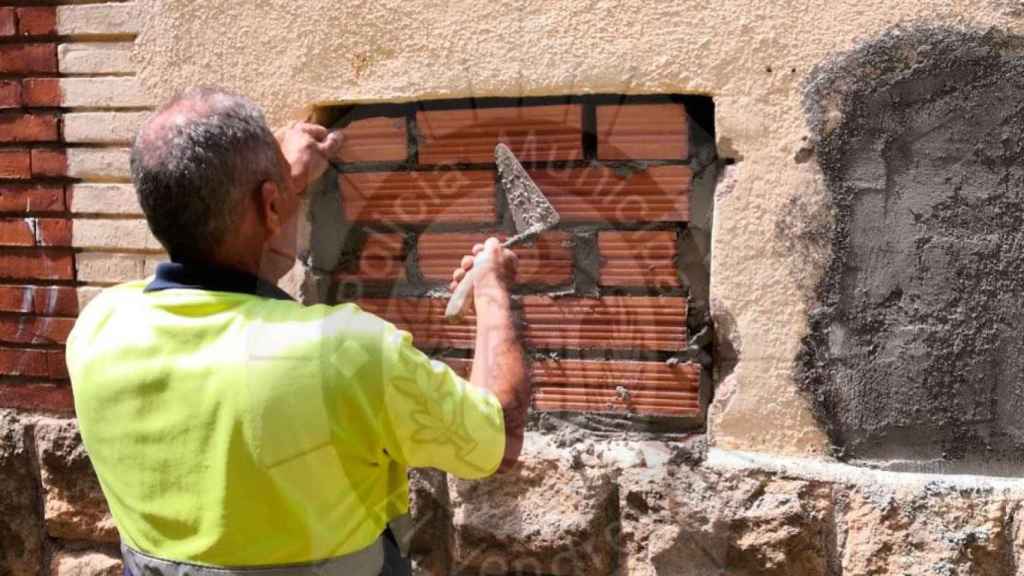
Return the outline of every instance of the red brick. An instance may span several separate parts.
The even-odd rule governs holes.
[[[496,220],[494,173],[490,171],[440,171],[436,172],[384,172],[344,173],[339,176],[343,208],[346,220],[379,223],[428,224],[432,222],[470,222],[491,223]]]
[[[20,108],[22,105],[22,91],[20,82],[16,80],[0,80],[0,109]]]
[[[404,256],[403,252],[404,238],[402,234],[385,234],[371,233],[362,247],[359,258],[354,269],[341,271],[338,276],[343,279],[359,278],[369,280],[395,280],[404,278]]]
[[[46,350],[40,350],[0,347],[0,375],[10,376],[45,377],[50,376],[49,363]]]
[[[505,142],[521,161],[577,160],[582,158],[582,112],[580,104],[420,111],[417,117],[419,163],[424,164],[480,163],[494,163],[494,146],[499,142]]]
[[[0,73],[9,74],[50,73],[57,72],[57,56],[56,45],[52,43],[41,43],[37,44],[10,44],[0,45]]]
[[[6,285],[0,287],[0,312],[7,312],[53,316],[75,316],[78,311],[77,293],[73,287],[62,286]]]
[[[27,179],[31,177],[31,158],[28,150],[14,150],[6,149],[0,151],[0,179]]]
[[[56,8],[51,6],[41,6],[37,7],[22,7],[17,9],[17,16],[19,33],[23,36],[43,36],[56,34]]]
[[[67,379],[67,372],[64,351],[0,347],[0,375],[55,379]]]
[[[526,325],[525,334],[528,343],[535,348],[566,349],[637,349],[657,351],[676,351],[686,346],[686,300],[681,297],[628,297],[608,296],[600,299],[558,298],[543,296],[524,296],[523,301],[523,312]]]
[[[343,137],[341,148],[338,154],[338,160],[346,163],[376,161],[405,161],[408,156],[406,118],[376,117],[353,121],[341,130]]]
[[[54,379],[63,379],[65,380],[69,378],[67,367],[66,355],[63,349],[48,351],[47,357],[50,377]]]
[[[58,137],[57,119],[55,115],[49,114],[33,114],[9,113],[0,115],[0,143],[19,142],[52,142],[57,141]]]
[[[15,383],[2,383],[0,387],[0,407],[17,410],[50,412],[61,414],[72,414],[74,410],[74,402],[71,389],[67,385]]]
[[[691,187],[692,172],[687,166],[659,166],[620,174],[608,167],[595,166],[570,170],[542,170],[528,172],[561,215],[562,221],[607,222],[634,222],[659,221],[686,222],[689,217],[688,198]]]
[[[9,343],[28,344],[64,344],[74,324],[74,318],[17,315],[0,317],[0,341]]]
[[[444,320],[444,311],[448,299],[436,298],[363,298],[356,302],[363,310],[377,315],[393,323],[400,328],[413,334],[415,343],[419,346],[427,348],[471,348],[475,340],[475,317],[471,313],[463,323],[449,323]]]
[[[8,37],[16,35],[16,18],[14,8],[4,6],[6,7],[0,7],[0,37]]]
[[[541,410],[560,410],[614,412],[684,416],[697,416],[700,412],[700,366],[689,363],[670,366],[662,362],[578,360],[545,360],[534,363],[532,373],[534,407]]]
[[[5,246],[24,246],[31,247],[36,245],[36,240],[34,227],[35,225],[34,219],[28,218],[22,219],[0,219],[0,245]]]
[[[18,250],[7,250],[0,250],[0,278],[15,279],[66,280],[73,280],[73,257],[69,251],[46,249]]]
[[[517,282],[521,284],[534,284],[557,285],[570,283],[572,279],[573,259],[570,236],[566,232],[554,231],[542,234],[532,245],[525,245],[513,248],[519,260]],[[425,279],[432,282],[449,282],[453,271],[459,264],[462,257],[470,253],[473,245],[482,242],[489,236],[494,235],[503,240],[507,237],[502,234],[468,233],[427,233],[419,237],[417,250],[419,269]]]
[[[30,107],[59,107],[61,103],[61,93],[59,80],[55,78],[31,78],[23,80],[22,97],[25,106]]]
[[[62,186],[46,185],[41,184],[31,185],[16,183],[0,183],[0,212],[61,212],[65,211],[64,190]]]
[[[599,234],[598,241],[601,264],[600,271],[600,284],[606,286],[665,286],[678,287],[680,283],[675,261],[676,255],[676,233],[672,231],[606,231]]]
[[[33,149],[31,152],[32,176],[37,177],[63,177],[66,173],[66,155],[64,150],[52,149]]]
[[[688,119],[684,105],[676,103],[658,104],[636,104],[596,106],[598,158],[605,160],[654,160],[685,159],[688,155]]]

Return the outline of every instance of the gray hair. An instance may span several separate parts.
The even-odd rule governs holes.
[[[131,154],[131,173],[140,204],[152,232],[174,260],[204,260],[219,247],[238,222],[246,196],[264,181],[284,182],[284,173],[278,145],[259,107],[247,98],[218,89],[201,87],[191,89],[177,96],[146,120],[135,139]]]

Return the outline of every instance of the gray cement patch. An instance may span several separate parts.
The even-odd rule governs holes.
[[[851,52],[815,68],[804,100],[833,211],[832,255],[810,318],[810,332],[798,357],[798,381],[808,394],[840,457],[880,462],[927,463],[930,470],[973,471],[1021,469],[1024,432],[1024,212],[1024,39],[996,31],[978,32],[939,28],[897,28]]]

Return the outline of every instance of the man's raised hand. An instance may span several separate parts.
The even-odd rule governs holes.
[[[319,125],[302,122],[297,122],[278,130],[275,134],[283,155],[290,167],[291,183],[296,194],[303,194],[312,182],[319,178],[327,168],[329,160],[336,156],[341,145],[343,135],[338,131],[331,131]]]

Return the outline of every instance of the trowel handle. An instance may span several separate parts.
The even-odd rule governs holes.
[[[477,273],[488,261],[489,257],[486,251],[481,251],[474,259],[473,265],[456,287],[449,301],[445,311],[445,319],[451,321],[461,320],[465,315],[468,310],[470,302],[473,296],[473,290]]]

